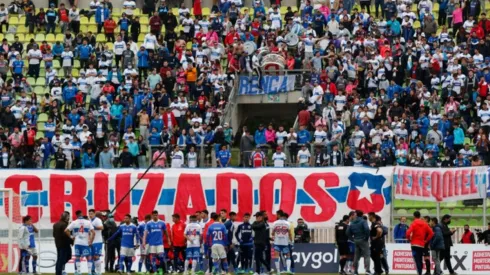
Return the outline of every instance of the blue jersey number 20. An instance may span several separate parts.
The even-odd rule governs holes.
[[[213,240],[218,241],[223,240],[223,232],[221,231],[213,231]]]

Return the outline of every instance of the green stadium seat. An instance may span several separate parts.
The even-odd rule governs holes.
[[[45,35],[42,33],[37,33],[35,37],[35,41],[37,41],[39,43],[45,40]]]
[[[464,214],[462,209],[458,208],[456,208],[452,210],[452,214],[454,215],[458,215],[462,216]]]
[[[406,216],[408,213],[406,209],[398,209],[397,211],[397,215],[400,216]]]
[[[473,215],[483,215],[483,209],[481,208],[475,208],[474,213],[473,211]]]
[[[25,34],[24,38],[24,42],[30,42],[31,39],[35,39],[35,35],[33,34]]]
[[[459,218],[460,219],[453,218],[452,221],[454,221],[454,226],[464,226],[464,225],[469,223],[468,220]]]
[[[428,209],[420,209],[420,211],[418,212],[420,212],[422,216],[428,216],[430,212]]]
[[[37,85],[34,89],[34,93],[39,96],[43,96],[45,94],[45,90],[44,87],[38,86]],[[38,119],[39,121],[39,118]]]
[[[39,139],[43,139],[44,137],[44,132],[40,131],[39,130],[36,134],[36,139],[38,140]]]
[[[36,82],[36,86],[40,86],[44,87],[46,84],[46,79],[41,77],[40,77],[38,78],[37,78]]]
[[[32,77],[29,77],[25,80],[27,80],[27,84],[28,83],[31,85],[35,85],[36,81],[37,80]]]
[[[53,60],[53,68],[55,69],[59,69],[60,68],[60,64],[59,60],[55,60],[57,59]]]
[[[467,208],[463,209],[463,214],[465,215],[469,215],[469,216],[473,215],[473,208]]]
[[[468,221],[468,225],[473,226],[482,226],[483,224],[482,225],[482,220],[480,219],[471,219]]]
[[[45,127],[44,122],[38,122],[37,125],[37,130],[40,131],[45,131]]]
[[[113,8],[112,13],[112,15],[116,17],[120,17],[122,16],[122,12],[120,8]]]

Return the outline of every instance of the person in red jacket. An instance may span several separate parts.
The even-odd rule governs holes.
[[[406,239],[410,242],[413,256],[417,271],[417,275],[422,275],[423,263],[423,258],[424,248],[427,243],[431,240],[434,234],[428,223],[421,219],[421,215],[419,211],[415,211],[413,215],[414,216],[414,220],[410,226],[406,233]]]
[[[170,108],[166,108],[164,114],[163,112],[162,118],[164,125],[164,127],[169,129],[170,131],[177,126],[177,122],[175,116],[171,110]]]
[[[172,219],[174,223],[171,228],[171,233],[173,246],[174,258],[174,271],[179,271],[179,272],[183,271],[183,262],[178,260],[182,258],[185,259],[186,240],[185,233],[186,224],[180,220],[180,214],[173,214]]]
[[[160,17],[159,16],[158,12],[154,12],[152,17],[151,17],[149,21],[150,29],[151,33],[158,37],[160,34],[162,25],[162,21]]]
[[[469,225],[465,224],[467,225],[464,225],[464,231],[463,235],[461,239],[461,243],[466,244],[475,244],[476,242],[474,233],[470,231]]]
[[[470,33],[471,35],[475,34],[475,36],[479,39],[484,39],[485,35],[483,28],[479,25],[474,25],[471,30]]]
[[[105,31],[107,41],[110,42],[114,43],[115,41],[114,30],[116,29],[117,25],[115,21],[113,20],[112,15],[109,15],[109,17],[104,23],[104,33]]]
[[[240,38],[238,34],[235,30],[234,27],[230,27],[230,31],[229,32],[226,36],[224,42],[225,46],[228,45],[230,45],[234,43],[234,40],[235,38],[238,39]]]
[[[480,97],[485,98],[488,94],[489,88],[489,84],[485,81],[485,77],[483,76],[481,76],[478,85],[478,93]]]
[[[481,13],[479,22],[478,23],[478,24],[483,30],[485,34],[486,35],[490,33],[490,19],[489,21],[486,17],[486,13]]]

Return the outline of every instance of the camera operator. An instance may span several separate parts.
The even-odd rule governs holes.
[[[302,218],[299,218],[297,221],[297,225],[295,229],[294,228],[295,238],[294,242],[297,243],[310,243],[310,231],[307,225]]]

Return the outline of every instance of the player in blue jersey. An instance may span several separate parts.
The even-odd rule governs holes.
[[[69,226],[66,228],[65,232],[68,236],[74,240],[75,258],[75,275],[80,275],[81,273],[80,264],[81,266],[81,258],[85,257],[87,261],[87,265],[89,273],[92,271],[91,251],[90,247],[92,244],[95,236],[95,232],[92,223],[88,220],[83,217],[82,213],[79,209],[76,213],[77,219],[71,222]]]
[[[91,245],[92,266],[92,274],[100,275],[102,271],[102,263],[101,258],[103,250],[103,244],[102,231],[104,228],[102,220],[99,217],[102,215],[100,213],[96,213],[94,209],[89,209],[89,218],[94,228],[95,234],[92,246]]]
[[[37,259],[38,253],[35,245],[35,241],[34,234],[38,233],[38,229],[32,224],[32,218],[29,216],[25,216],[23,219],[23,224],[19,229],[18,238],[18,242],[20,250],[20,259],[19,266],[20,274],[29,274],[29,262],[32,255],[32,268],[33,274],[41,274],[37,272]]]
[[[217,154],[217,157],[218,167],[222,167],[223,168],[228,167],[231,161],[231,154],[229,150],[227,149],[227,145],[223,145],[222,144],[221,149]]]
[[[146,270],[148,273],[150,270],[150,262],[148,258],[147,259],[148,249],[148,239],[146,239],[146,242],[143,242],[143,238],[146,227],[146,224],[151,220],[151,216],[152,215],[149,214],[145,215],[145,220],[139,224],[137,228],[138,230],[139,237],[139,241],[141,244],[146,243],[146,245],[141,245],[140,250],[140,259],[138,265],[138,272],[141,273],[143,264],[144,262]]]
[[[213,273],[216,274],[220,271],[220,262],[222,265],[224,272],[228,272],[227,252],[225,248],[228,243],[227,235],[227,231],[223,223],[221,223],[218,213],[212,213],[210,218],[214,221],[208,228],[206,236],[207,240],[206,241],[211,248],[211,256],[213,263],[214,268]]]
[[[135,256],[135,248],[137,249],[139,246],[139,236],[137,228],[134,224],[131,224],[131,216],[127,213],[124,218],[124,224],[120,225],[117,231],[107,240],[108,242],[120,235],[121,237],[121,244],[119,262],[119,268],[118,273],[122,275],[123,269],[123,263],[126,267],[126,272],[128,275],[131,274],[131,269],[133,261],[133,257]]]
[[[163,274],[163,270],[165,270],[165,263],[166,261],[164,252],[163,239],[164,234],[169,241],[171,247],[172,245],[167,229],[165,222],[161,221],[158,216],[158,211],[154,210],[152,213],[152,220],[146,223],[143,240],[143,244],[145,247],[148,243],[148,251],[147,255],[149,255],[151,259],[151,264],[154,272],[157,271],[156,258],[158,257],[160,264],[159,274]]]

